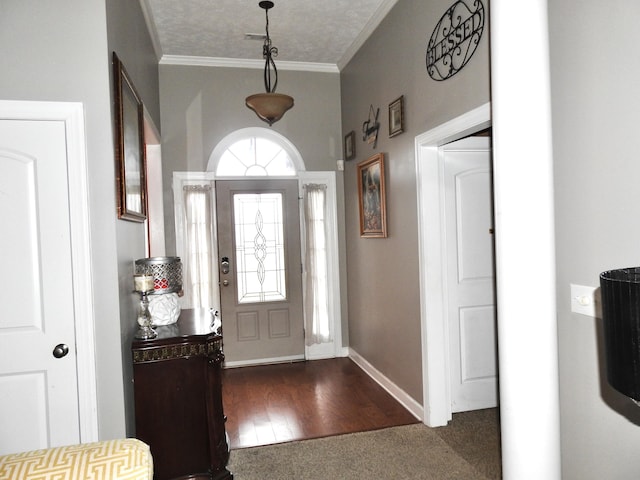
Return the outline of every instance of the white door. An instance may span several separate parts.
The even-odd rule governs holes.
[[[2,267],[0,280],[0,397],[0,454],[80,442],[80,429],[77,380],[69,202],[69,189],[67,175],[67,150],[64,121],[0,120],[0,224],[3,232],[0,236],[0,251]]]
[[[298,360],[304,359],[304,343],[300,233],[297,180],[262,180],[216,181],[216,201],[221,311],[226,364],[230,366]]]
[[[494,258],[491,161],[490,142],[489,137],[471,137],[442,147],[444,158],[444,168],[447,277],[451,397],[452,412],[456,412],[495,407],[498,399],[496,326],[494,284]]]

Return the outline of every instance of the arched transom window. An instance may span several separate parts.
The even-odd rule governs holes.
[[[262,128],[248,128],[234,132],[223,139],[216,147],[210,157],[207,170],[215,172],[216,177],[278,176],[295,176],[299,170],[305,171],[303,162],[297,149],[284,137],[270,130]]]

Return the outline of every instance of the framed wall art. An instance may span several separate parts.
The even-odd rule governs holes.
[[[360,236],[370,238],[387,238],[386,210],[385,176],[384,167],[384,153],[379,153],[362,162],[357,165],[358,181],[359,212],[360,214]]]
[[[143,104],[123,64],[114,52],[113,57],[115,129],[116,183],[117,184],[118,218],[131,221],[142,222],[146,219],[147,208],[145,142],[144,137],[144,121]]]
[[[344,142],[344,156],[345,160],[351,160],[355,157],[356,153],[355,146],[355,133],[352,129],[352,131],[348,133],[345,137]]]
[[[389,138],[393,137],[403,132],[404,130],[404,96],[400,96],[400,97],[392,102],[389,106]]]

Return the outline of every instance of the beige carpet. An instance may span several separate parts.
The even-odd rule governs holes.
[[[499,465],[473,465],[459,453],[434,430],[419,423],[373,431],[260,447],[232,450],[228,467],[236,480],[318,480],[335,479],[352,480],[382,478],[398,480],[492,480],[500,478]],[[498,448],[496,435],[486,435],[482,442],[485,448]]]
[[[501,463],[500,428],[499,412],[497,408],[487,409],[453,414],[453,419],[448,426],[435,429],[435,433],[447,443],[456,452],[491,480],[498,480],[502,479]]]

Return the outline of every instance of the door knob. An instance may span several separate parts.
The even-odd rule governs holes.
[[[225,280],[221,283],[223,283],[223,286],[227,286],[229,285],[229,281],[227,280]]]
[[[54,357],[59,359],[65,356],[69,353],[69,347],[65,344],[59,344],[53,349],[53,353],[52,351]]]

